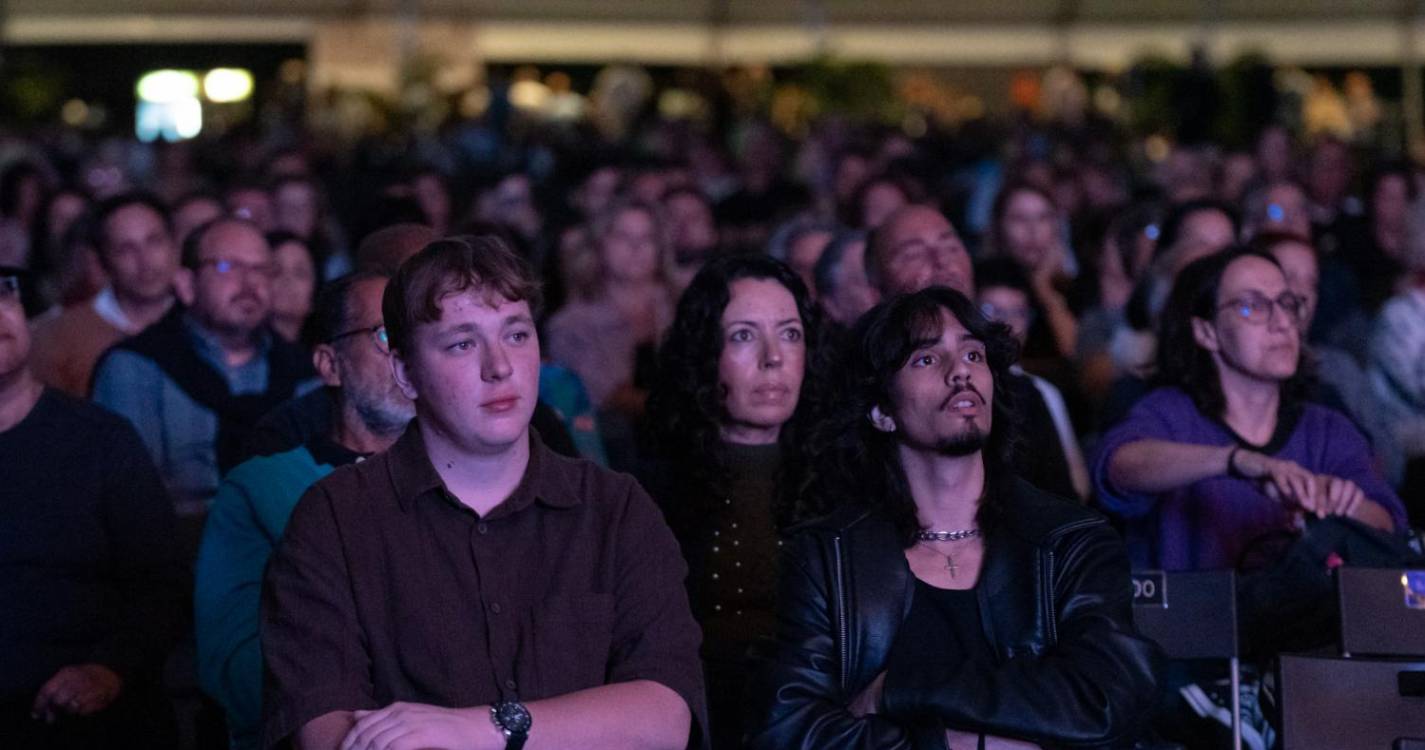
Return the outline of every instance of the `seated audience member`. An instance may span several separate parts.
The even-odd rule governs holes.
[[[240,182],[229,187],[224,196],[227,215],[248,221],[257,227],[264,235],[277,229],[276,221],[270,193],[260,185],[254,183]]]
[[[865,266],[868,277],[884,299],[934,286],[946,286],[968,296],[974,295],[975,286],[974,271],[969,255],[954,226],[938,210],[922,205],[912,205],[897,211],[870,235],[866,249]],[[1015,469],[1020,475],[1043,490],[1065,497],[1076,497],[1065,448],[1059,443],[1050,410],[1029,378],[1010,373],[1005,381],[1018,403],[1016,432],[1027,445],[1016,458]]]
[[[719,238],[710,202],[702,192],[692,186],[671,189],[662,196],[662,204],[669,221],[671,254],[670,258],[671,266],[669,273],[674,292],[680,295],[704,264],[717,254]]]
[[[808,289],[813,290],[815,281],[813,275],[816,263],[838,230],[835,225],[814,220],[809,218],[799,217],[784,223],[775,230],[768,241],[767,254],[773,258],[786,264],[796,272]]]
[[[1402,504],[1376,469],[1366,440],[1345,415],[1303,400],[1304,373],[1301,367],[1302,301],[1289,287],[1280,265],[1271,255],[1239,249],[1195,261],[1180,273],[1162,317],[1158,373],[1162,386],[1141,399],[1122,422],[1106,433],[1092,468],[1097,495],[1106,510],[1126,520],[1130,551],[1135,566],[1179,570],[1235,567],[1259,539],[1296,530],[1303,514],[1347,516],[1386,531],[1404,526]]]
[[[1404,474],[1404,455],[1362,366],[1350,353],[1328,344],[1316,344],[1305,349],[1318,383],[1309,395],[1311,400],[1339,411],[1349,417],[1371,441],[1371,449],[1384,476],[1394,486],[1398,486]],[[1280,264],[1288,288],[1301,299],[1302,331],[1310,331],[1318,309],[1320,281],[1320,262],[1318,254],[1310,241],[1298,236],[1266,233],[1257,235],[1251,243],[1252,248],[1270,254]]]
[[[1238,231],[1237,217],[1230,207],[1216,201],[1203,199],[1191,201],[1175,207],[1163,221],[1151,265],[1134,290],[1125,310],[1124,324],[1115,331],[1109,343],[1109,350],[1119,376],[1112,384],[1100,414],[1100,426],[1112,426],[1122,419],[1137,400],[1147,393],[1157,358],[1157,331],[1159,317],[1178,273],[1192,261],[1220,252],[1233,244]]]
[[[1243,214],[1243,236],[1249,240],[1262,233],[1275,233],[1311,237],[1311,205],[1304,188],[1291,180],[1281,180],[1261,187],[1251,192],[1246,199]]]
[[[192,232],[198,228],[225,215],[226,210],[222,202],[214,195],[202,192],[195,192],[176,199],[172,206],[173,239],[180,247]]]
[[[404,264],[384,295],[383,309],[398,387],[415,402],[416,419],[388,451],[322,478],[297,504],[265,576],[260,629],[266,676],[263,705],[265,746],[293,738],[301,748],[502,747],[682,747],[701,744],[705,731],[698,631],[682,584],[687,569],[655,505],[631,478],[551,453],[529,426],[538,390],[537,284],[528,266],[496,236],[438,240]]]
[[[1007,325],[1018,344],[1022,346],[1039,313],[1030,285],[1017,265],[1006,259],[996,259],[977,264],[975,269],[978,308],[987,319]],[[1017,362],[1010,367],[1011,374],[1030,379],[1052,417],[1056,435],[1065,455],[1076,498],[1086,500],[1091,490],[1087,468],[1067,406],[1059,388],[1040,376],[1025,372]]]
[[[1115,746],[1132,740],[1155,698],[1156,647],[1136,633],[1132,620],[1129,569],[1122,543],[1104,518],[1076,503],[1044,493],[1017,477],[1005,459],[1013,429],[1006,379],[1016,346],[1004,326],[986,321],[961,292],[931,288],[885,302],[861,319],[841,374],[845,387],[836,417],[825,427],[834,440],[817,465],[846,507],[808,527],[788,544],[778,598],[777,655],[762,702],[762,718],[751,747],[778,748]]]
[[[302,328],[311,312],[319,280],[313,251],[307,242],[294,234],[279,231],[267,236],[268,243],[272,249],[275,272],[272,281],[272,310],[270,325],[274,332],[290,343],[301,343]]]
[[[102,268],[88,243],[73,241],[86,232],[93,210],[93,202],[86,191],[73,187],[65,187],[49,194],[32,232],[32,252],[31,269],[39,277],[37,286],[43,299],[52,304],[67,307],[88,301],[103,288],[106,282]]]
[[[670,334],[660,350],[660,377],[650,396],[648,420],[656,461],[645,482],[678,539],[689,567],[688,586],[694,613],[703,629],[703,658],[707,679],[713,747],[741,748],[749,646],[772,635],[775,612],[775,565],[781,531],[791,523],[802,469],[804,432],[812,404],[801,396],[812,389],[806,375],[818,344],[817,320],[808,294],[795,273],[778,261],[761,256],[735,256],[718,259],[705,266],[682,297]]]
[[[18,269],[0,267],[0,599],[6,606],[0,621],[0,745],[18,750],[94,750],[176,746],[170,710],[159,684],[164,657],[177,641],[185,621],[185,574],[173,536],[174,516],[155,467],[131,425],[106,410],[44,387],[29,369],[29,333],[21,305]]]
[[[879,226],[891,214],[909,204],[923,199],[924,190],[907,177],[889,172],[879,172],[861,181],[850,198],[849,204],[841,214],[841,220],[848,226],[867,231]]]
[[[572,370],[581,378],[602,418],[602,427],[615,467],[632,464],[632,424],[642,417],[647,392],[654,378],[656,344],[671,321],[674,301],[664,275],[666,251],[655,207],[639,203],[620,203],[606,211],[593,231],[599,260],[599,277],[591,297],[573,297],[547,321],[549,359]]]
[[[1420,366],[1425,360],[1425,200],[1409,207],[1406,223],[1406,239],[1400,260],[1403,267],[1400,291],[1388,300],[1381,309],[1370,337],[1368,369],[1373,387],[1395,434],[1409,457],[1425,455],[1425,371]]]
[[[312,379],[310,359],[298,348],[273,335],[265,324],[271,309],[273,255],[262,234],[245,219],[221,219],[195,231],[183,248],[183,267],[174,279],[182,303],[138,336],[120,342],[100,360],[94,379],[94,400],[134,423],[156,463],[174,500],[191,552],[195,552],[203,515],[218,486],[220,474],[237,463],[249,431],[261,416],[296,393]]]
[[[1064,237],[1063,219],[1050,193],[1027,182],[1014,182],[1002,188],[993,205],[991,225],[988,240],[990,255],[1011,260],[1020,268],[1030,283],[1034,305],[1041,313],[1024,339],[1034,347],[1025,352],[1026,356],[1067,358],[1076,355],[1078,323],[1062,290],[1067,284],[1074,260]]]
[[[290,451],[248,460],[229,472],[220,486],[205,526],[196,566],[195,601],[198,666],[201,685],[226,711],[232,749],[259,748],[262,664],[258,633],[258,612],[263,571],[297,501],[311,485],[334,470],[389,448],[414,415],[410,401],[394,384],[381,314],[381,299],[389,278],[380,272],[358,272],[335,281],[319,298],[312,328],[318,343],[312,360],[325,386],[332,389],[335,415],[331,430]]]
[[[864,262],[866,242],[866,233],[842,231],[836,234],[823,252],[813,269],[818,305],[833,325],[848,329],[863,314],[879,301],[879,295],[867,279]]]
[[[95,366],[105,351],[127,337],[135,335],[167,314],[173,302],[173,280],[179,265],[179,254],[171,232],[167,210],[152,196],[140,193],[125,193],[102,202],[96,209],[94,247],[110,282],[94,299],[67,308],[62,314],[36,327],[31,365],[36,376],[47,385],[75,397],[88,397]]]

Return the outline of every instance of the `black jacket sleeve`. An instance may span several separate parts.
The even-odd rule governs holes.
[[[911,720],[935,717],[951,727],[1025,739],[1050,747],[1098,747],[1118,744],[1138,732],[1157,698],[1156,672],[1161,658],[1156,645],[1138,635],[1132,623],[1129,569],[1124,546],[1107,525],[1099,524],[1071,533],[1055,547],[1057,574],[1053,580],[1055,644],[1039,655],[1012,658],[1000,664],[968,660],[950,674],[922,660],[896,659],[889,667],[882,704],[888,716]]]
[[[840,686],[841,659],[838,648],[831,573],[811,534],[803,534],[790,543],[781,565],[776,655],[755,691],[759,716],[748,746],[768,750],[873,750],[942,750],[946,747],[944,726],[938,721],[895,721],[876,714],[857,719],[846,708],[863,686],[845,692]]]

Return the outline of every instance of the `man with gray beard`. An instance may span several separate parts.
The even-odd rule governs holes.
[[[225,708],[234,750],[258,747],[261,713],[262,659],[258,634],[259,603],[263,570],[299,498],[316,481],[340,467],[389,448],[415,414],[412,402],[394,385],[380,304],[389,277],[383,272],[365,271],[348,275],[330,284],[318,299],[312,322],[318,342],[312,360],[334,402],[332,430],[292,450],[248,460],[234,468],[221,484],[208,519],[197,562],[195,604],[199,678],[203,689]]]

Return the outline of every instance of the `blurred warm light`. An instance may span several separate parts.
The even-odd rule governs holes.
[[[253,78],[247,70],[235,68],[216,68],[209,71],[203,78],[203,89],[206,97],[212,102],[225,103],[243,101],[252,95],[254,85]]]
[[[89,117],[89,107],[85,102],[79,99],[70,99],[62,106],[60,114],[63,122],[72,127],[79,127],[85,124]]]
[[[1171,144],[1166,137],[1159,135],[1154,135],[1149,137],[1145,141],[1145,152],[1148,158],[1154,162],[1160,162],[1168,157],[1171,150]]]
[[[1122,99],[1120,95],[1113,87],[1105,85],[1097,88],[1094,93],[1093,100],[1098,111],[1109,117],[1114,117],[1119,114],[1122,104]]]
[[[509,100],[517,108],[528,110],[538,110],[548,101],[550,94],[550,89],[538,80],[521,80],[510,86],[509,93]]]
[[[162,69],[149,72],[140,78],[136,87],[137,96],[142,101],[156,103],[166,103],[195,98],[199,90],[199,81],[194,72],[168,69]]]
[[[459,100],[459,113],[466,118],[475,118],[483,115],[488,108],[490,101],[490,90],[483,85],[466,91]]]
[[[296,85],[301,83],[306,74],[306,64],[303,60],[296,58],[285,60],[280,66],[278,73],[279,79],[284,83],[290,85]]]

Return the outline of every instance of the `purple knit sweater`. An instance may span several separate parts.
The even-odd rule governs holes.
[[[1156,494],[1132,494],[1115,489],[1108,477],[1109,460],[1122,445],[1145,439],[1218,446],[1241,444],[1299,464],[1307,470],[1352,480],[1370,499],[1388,509],[1400,529],[1407,523],[1402,503],[1375,467],[1367,441],[1347,418],[1328,408],[1309,403],[1301,406],[1293,427],[1282,423],[1269,445],[1257,448],[1242,442],[1221,421],[1203,415],[1185,392],[1174,387],[1155,390],[1136,404],[1125,419],[1106,433],[1091,463],[1095,489],[1104,510],[1125,520],[1130,554],[1134,567],[1191,570],[1235,567],[1250,543],[1264,534],[1292,529],[1292,516],[1251,481],[1219,475],[1173,491]]]

